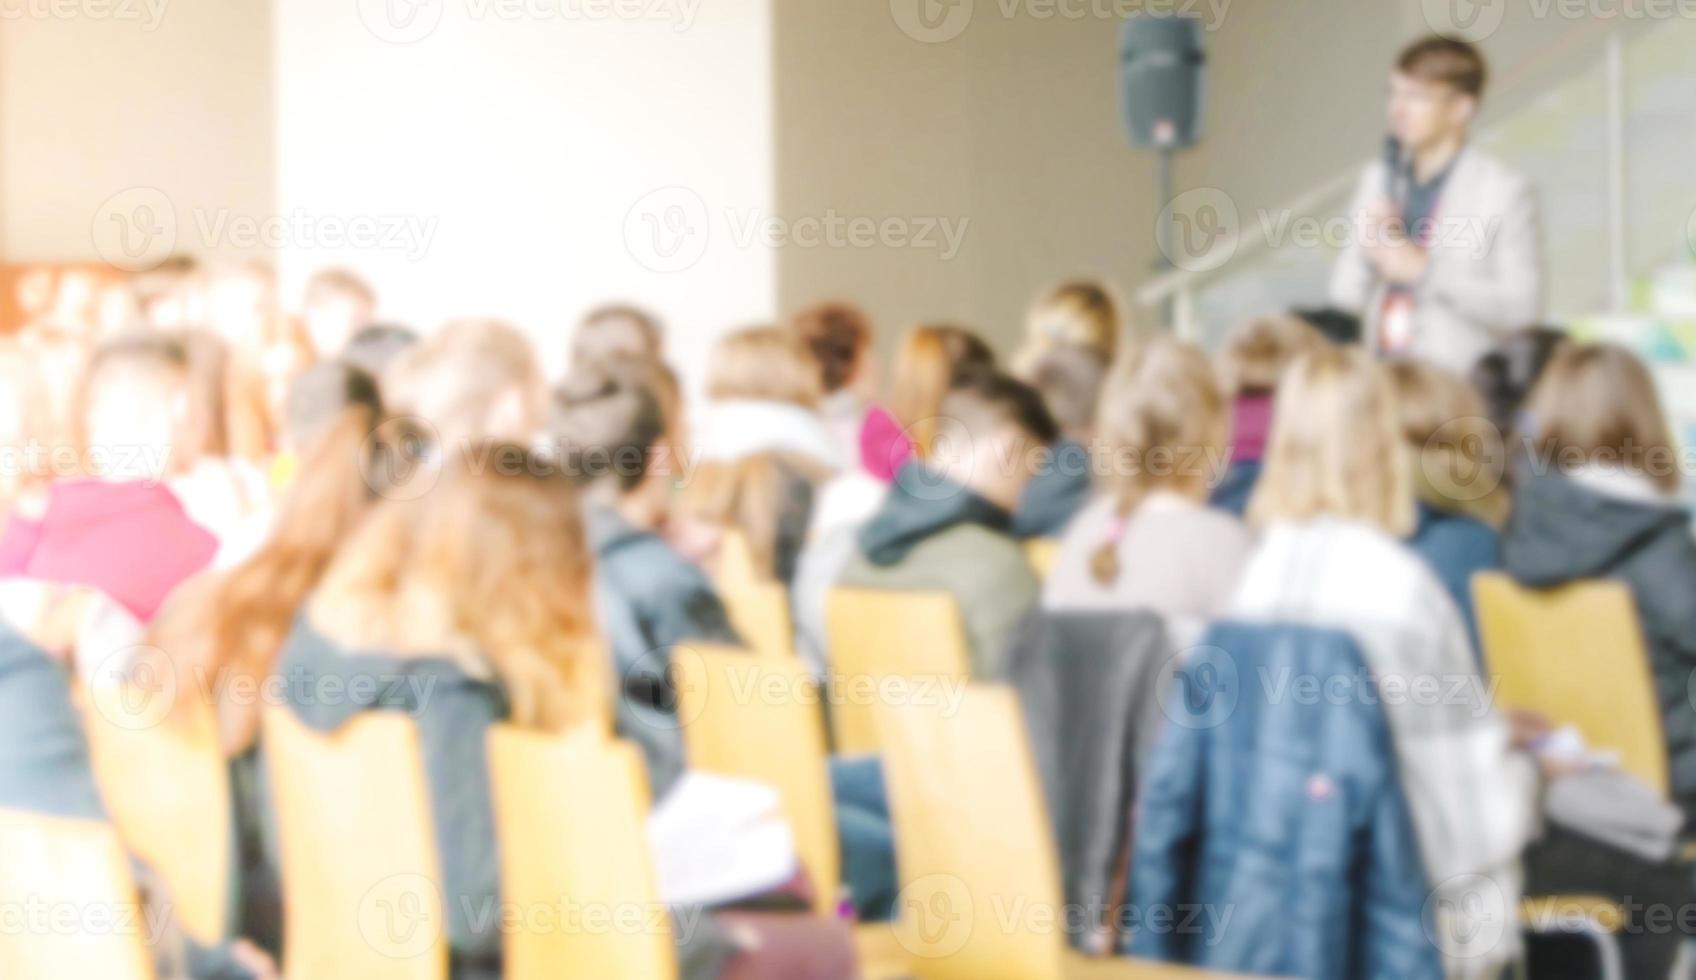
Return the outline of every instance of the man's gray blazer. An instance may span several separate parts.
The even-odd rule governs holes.
[[[1431,263],[1425,279],[1413,286],[1415,331],[1411,353],[1452,370],[1465,372],[1506,333],[1540,323],[1544,312],[1545,284],[1538,201],[1528,179],[1489,155],[1468,146],[1457,158],[1439,199],[1430,249]],[[1381,160],[1366,167],[1350,209],[1355,231],[1335,268],[1330,287],[1331,304],[1362,316],[1363,340],[1376,348],[1380,314],[1387,288],[1363,254],[1361,236],[1377,234],[1359,220],[1371,203],[1386,194],[1386,166]]]

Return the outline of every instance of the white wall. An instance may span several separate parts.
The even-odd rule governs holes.
[[[690,374],[719,331],[773,314],[776,263],[772,249],[738,246],[732,230],[770,209],[773,149],[769,0],[661,0],[658,21],[618,18],[617,10],[651,10],[653,2],[593,4],[572,0],[424,0],[289,0],[276,4],[278,198],[281,212],[308,229],[354,228],[383,233],[358,246],[324,244],[316,232],[295,233],[280,255],[285,295],[293,295],[312,270],[331,263],[349,265],[378,284],[385,315],[428,330],[452,315],[487,314],[511,318],[534,336],[552,368],[562,360],[569,326],[592,303],[629,297],[654,307],[669,323],[672,358]],[[389,21],[386,9],[414,16]]]

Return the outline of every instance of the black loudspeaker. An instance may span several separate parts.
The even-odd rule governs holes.
[[[1205,71],[1205,54],[1200,23],[1192,19],[1143,15],[1126,21],[1121,35],[1120,74],[1126,124],[1132,143],[1140,147],[1167,149],[1187,148],[1200,140]]]

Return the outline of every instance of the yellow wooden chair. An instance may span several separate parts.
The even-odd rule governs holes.
[[[1483,650],[1489,670],[1498,683],[1497,696],[1501,706],[1537,711],[1559,724],[1575,726],[1591,747],[1618,752],[1621,768],[1664,793],[1668,792],[1668,762],[1648,656],[1630,592],[1621,582],[1590,581],[1542,591],[1523,589],[1503,573],[1483,573],[1474,578],[1473,586]]]
[[[747,586],[773,582],[772,575],[757,568],[752,546],[741,531],[734,529],[726,529],[721,536],[712,576],[717,587],[722,591],[732,591]]]
[[[264,738],[280,835],[287,977],[309,980],[446,980],[445,908],[418,733],[410,719],[398,713],[372,713],[350,722],[329,736],[311,730],[283,706],[264,711]]]
[[[945,593],[909,592],[868,589],[835,588],[827,599],[827,628],[831,670],[838,680],[837,703],[830,705],[837,751],[841,753],[867,753],[877,751],[880,745],[874,711],[878,686],[885,678],[903,677],[931,683],[961,684],[970,676],[970,664],[963,624],[953,598]]]
[[[659,901],[655,874],[644,831],[648,808],[648,790],[641,758],[633,745],[591,731],[554,736],[499,725],[490,731],[488,747],[494,807],[501,844],[502,902],[519,909],[554,909],[566,898],[585,915],[509,932],[505,938],[505,976],[510,980],[550,980],[557,977],[640,977],[646,980],[675,980],[678,969],[666,907]]]
[[[88,977],[103,980],[153,980],[152,955],[144,943],[145,916],[129,869],[128,859],[113,828],[103,822],[50,817],[0,809],[0,907],[22,917],[0,929],[0,978]],[[85,927],[75,919],[68,929],[62,916],[69,910],[88,916]],[[38,927],[31,928],[30,909],[39,909],[44,918]]]
[[[205,946],[222,942],[231,897],[233,824],[228,767],[217,738],[212,710],[204,701],[192,700],[183,724],[162,721],[139,726],[123,680],[96,680],[86,687],[91,710],[84,712],[94,775],[112,821],[127,850],[142,860],[167,888],[174,913],[183,929]]]
[[[726,584],[720,588],[720,595],[732,624],[749,649],[763,656],[787,661],[796,658],[788,589],[778,581],[751,581],[738,584]]]
[[[1525,590],[1503,573],[1479,573],[1472,584],[1484,656],[1497,688],[1499,706],[1534,711],[1558,724],[1576,727],[1590,748],[1617,752],[1621,768],[1666,795],[1669,791],[1668,761],[1648,656],[1630,592],[1622,582],[1584,581],[1548,590]],[[1559,922],[1567,929],[1576,925],[1597,943],[1607,976],[1620,976],[1619,951],[1613,937],[1625,916],[1615,903],[1590,895],[1528,896],[1521,907],[1521,919],[1529,923]]]
[[[1047,579],[1059,555],[1060,544],[1057,538],[1035,538],[1025,541],[1024,548],[1027,561],[1039,579]]]
[[[691,768],[771,785],[779,791],[800,859],[817,893],[816,910],[822,916],[835,916],[840,876],[839,855],[825,733],[817,683],[800,664],[776,663],[737,649],[694,647],[673,652],[680,679],[679,711],[687,759]]]
[[[1123,958],[1088,958],[1069,949],[1059,924],[1063,908],[1059,865],[1021,712],[1012,689],[997,685],[972,685],[955,714],[936,704],[885,705],[879,708],[901,883],[894,938],[908,953],[914,975],[924,980],[1036,980],[1205,978],[1223,975]]]

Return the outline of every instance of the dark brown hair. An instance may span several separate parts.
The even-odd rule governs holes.
[[[1481,98],[1488,80],[1488,67],[1483,55],[1475,46],[1463,40],[1437,35],[1433,35],[1415,42],[1403,50],[1397,61],[1397,72],[1423,81],[1444,84],[1474,98]]]
[[[818,366],[823,390],[828,394],[841,389],[852,379],[871,337],[870,323],[864,312],[857,307],[844,302],[826,302],[809,307],[796,314],[790,326]]]

